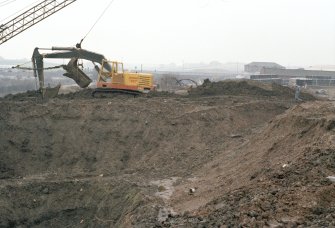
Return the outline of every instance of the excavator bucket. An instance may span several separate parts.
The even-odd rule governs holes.
[[[63,67],[67,72],[64,74],[63,75],[68,77],[72,79],[82,88],[86,88],[92,81],[82,70],[78,68],[78,62],[77,64],[78,59],[76,58],[72,58],[67,65],[64,65]]]
[[[53,88],[43,88],[42,91],[42,95],[43,99],[47,98],[45,99],[53,98],[57,96],[60,88],[60,85],[57,86]]]

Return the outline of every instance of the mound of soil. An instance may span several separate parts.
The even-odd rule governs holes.
[[[2,100],[13,101],[34,101],[45,102],[49,99],[45,98],[43,101],[41,93],[38,91],[26,91],[28,92],[14,94],[10,94],[5,96]],[[59,94],[58,93],[57,98],[62,99],[89,99],[93,98],[92,95],[93,89],[89,88],[85,88],[87,89],[80,89],[79,91],[67,93],[65,94]]]
[[[292,102],[293,97],[285,95],[285,87],[261,85],[246,85],[241,82],[224,82],[228,83],[239,83],[241,93],[231,93],[227,95],[205,96],[201,93],[185,97],[156,95],[138,98],[119,96],[102,99],[92,99],[89,90],[64,95],[42,102],[28,98],[24,94],[0,100],[0,226],[7,227],[27,226],[38,227],[96,226],[101,227],[152,227],[171,226],[192,227],[196,226],[215,227],[219,225],[242,226],[334,226],[334,186],[326,177],[335,174],[334,139],[334,103],[315,101],[298,104]],[[282,95],[268,95],[271,91]],[[189,188],[194,188],[195,192],[190,194]]]
[[[272,84],[264,84],[256,81],[248,80],[224,80],[226,81],[213,82],[207,81],[201,86],[194,88],[189,91],[190,96],[201,96],[208,95],[206,96],[221,95],[244,95],[257,96],[274,97],[279,98],[294,99],[295,92],[292,88],[282,86],[274,83]],[[314,96],[310,94],[306,93],[301,93],[301,98],[306,101],[309,100],[315,100]]]
[[[9,94],[2,98],[0,98],[0,100],[17,101],[30,100],[35,99],[35,100],[41,97],[41,93],[37,91],[26,91],[28,92],[13,94]]]
[[[168,219],[166,223],[174,226],[181,225],[193,226],[200,223],[206,227],[216,227],[221,225],[236,226],[246,226],[295,227],[299,225],[305,226],[329,227],[335,225],[334,219],[335,207],[335,185],[326,178],[335,174],[335,113],[334,105],[326,102],[315,102],[300,105],[293,108],[271,121],[268,125],[260,134],[256,135],[238,151],[238,155],[232,158],[232,154],[224,152],[219,162],[210,164],[218,170],[208,170],[209,174],[192,185],[200,186],[211,184],[211,188],[199,193],[199,196],[193,196],[191,200],[196,201],[214,188],[219,192],[218,197],[199,209],[194,211],[192,215],[180,216]],[[220,181],[207,180],[207,177],[213,175]],[[185,200],[179,204],[186,204]],[[199,191],[203,190],[199,186]]]
[[[108,93],[100,94],[96,94],[93,98],[92,92],[95,90],[91,88],[87,88],[83,89],[79,89],[79,91],[64,93],[59,93],[56,97],[56,98],[61,99],[73,100],[84,99],[89,99],[112,98],[118,98],[123,97],[134,98],[134,96],[132,95],[122,94],[118,93],[114,93],[106,94]],[[50,99],[46,98],[42,99],[42,94],[38,91],[28,91],[26,92],[6,95],[5,97],[1,98],[0,99],[0,100],[15,101],[31,101],[46,102]],[[179,97],[179,96],[173,93],[162,91],[163,92],[157,91],[153,91],[147,94],[137,95],[138,96],[150,98],[159,97]]]

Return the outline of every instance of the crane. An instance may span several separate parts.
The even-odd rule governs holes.
[[[31,27],[55,13],[69,5],[75,2],[77,0],[62,0],[64,1],[56,0],[44,0],[12,19],[4,24],[0,24],[0,45],[11,39],[22,32]]]

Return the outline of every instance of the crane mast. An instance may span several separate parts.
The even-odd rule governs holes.
[[[0,24],[0,45],[4,43],[22,32],[55,13],[76,1],[77,0],[65,0],[61,1],[53,0],[45,0],[32,7],[4,24]]]

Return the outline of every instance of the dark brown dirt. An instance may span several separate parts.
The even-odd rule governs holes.
[[[199,176],[199,180],[191,183],[199,187],[199,198],[207,194],[217,195],[211,202],[194,211],[191,215],[177,217],[169,219],[167,223],[174,224],[187,224],[191,226],[200,221],[206,227],[212,227],[221,225],[262,227],[264,226],[295,227],[299,225],[304,226],[330,227],[334,226],[335,198],[335,185],[325,177],[335,174],[335,139],[334,134],[335,108],[334,103],[322,102],[311,102],[302,104],[273,119],[259,134],[253,135],[245,145],[238,149],[238,155],[233,156],[231,151],[223,151],[221,159],[210,164],[212,168],[204,177]],[[187,200],[180,201],[180,196],[175,199],[177,204],[188,204]],[[193,195],[191,201],[197,201],[198,195]],[[208,180],[208,176],[215,177]],[[207,187],[210,183],[211,187]]]
[[[275,83],[271,84],[261,84],[255,81],[247,80],[238,80],[240,81],[232,80],[226,80],[228,81],[210,82],[205,83],[201,86],[190,90],[190,96],[202,96],[207,95],[205,96],[220,95],[241,95],[250,96],[273,97],[279,97],[283,98],[290,99],[294,98],[295,91],[292,88],[281,86]],[[308,93],[302,92],[300,98],[305,101],[315,100],[314,96]]]
[[[221,94],[216,87],[209,97],[200,92],[192,93],[186,97],[158,93],[144,97],[114,96],[107,98],[92,98],[88,89],[78,93],[65,95],[46,101],[37,100],[31,93],[8,96],[0,101],[0,227],[82,227],[194,227],[198,226],[215,227],[219,225],[236,226],[334,226],[334,185],[325,178],[335,174],[334,139],[334,104],[326,101],[312,101],[299,104],[293,102],[294,95],[287,92],[287,88],[254,83],[246,85],[242,82],[228,82],[220,84],[227,91]],[[190,196],[189,187],[197,190]]]

